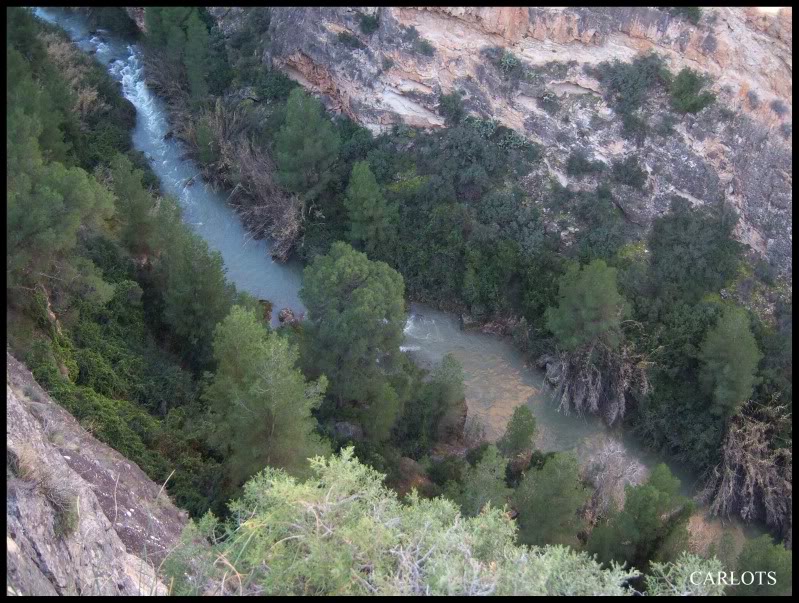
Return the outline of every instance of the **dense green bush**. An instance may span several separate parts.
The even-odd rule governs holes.
[[[639,190],[643,188],[647,181],[648,175],[646,171],[642,169],[636,157],[631,156],[623,160],[613,160],[611,174],[614,181],[623,184],[630,186]]]
[[[347,47],[353,49],[362,49],[366,46],[354,35],[347,31],[343,31],[338,33],[337,37],[337,41]]]
[[[683,18],[694,24],[698,24],[702,15],[702,9],[698,7],[678,6],[680,7],[668,7],[667,9],[670,14]]]
[[[449,94],[442,94],[439,98],[439,111],[449,125],[456,125],[461,121],[465,114],[462,98],[460,92],[456,90]]]
[[[688,68],[684,68],[673,80],[670,87],[671,101],[672,107],[677,111],[684,113],[696,113],[715,102],[715,95],[707,91],[701,91],[706,84],[706,78],[694,71]]]
[[[598,174],[604,171],[606,166],[602,161],[596,160],[589,160],[585,153],[578,150],[571,153],[567,161],[566,169],[566,173],[571,176],[582,176],[592,174]]]
[[[368,15],[361,13],[359,15],[360,27],[361,31],[366,35],[370,35],[376,31],[379,27],[379,17],[376,15]]]

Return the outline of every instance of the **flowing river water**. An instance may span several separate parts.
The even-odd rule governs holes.
[[[302,279],[302,267],[299,262],[278,263],[271,259],[268,240],[252,240],[233,208],[226,203],[227,193],[215,190],[198,176],[200,169],[192,160],[185,158],[186,149],[178,140],[164,138],[170,130],[165,104],[146,86],[140,51],[137,45],[101,30],[93,32],[82,14],[55,8],[35,8],[39,17],[64,29],[79,48],[92,54],[122,86],[122,94],[136,107],[137,117],[133,138],[135,148],[143,152],[160,180],[162,191],[179,199],[183,209],[183,219],[223,257],[228,277],[239,289],[272,302],[276,311],[286,306],[302,313],[304,308],[298,294]],[[461,330],[458,317],[414,302],[410,306],[402,349],[410,353],[416,362],[424,366],[435,365],[448,353],[452,353],[464,366],[468,414],[482,421],[489,439],[496,439],[503,433],[508,420],[517,406],[527,403],[536,416],[538,427],[536,446],[545,451],[576,450],[583,459],[611,438],[622,444],[626,457],[648,468],[665,461],[681,480],[684,495],[696,493],[697,477],[678,465],[647,450],[629,434],[606,428],[597,418],[563,414],[558,411],[544,382],[542,372],[526,364],[523,356],[506,337]]]

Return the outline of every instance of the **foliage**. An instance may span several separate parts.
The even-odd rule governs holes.
[[[314,431],[316,423],[310,412],[320,405],[327,381],[324,377],[309,384],[295,367],[298,357],[298,350],[284,338],[267,330],[253,311],[234,305],[231,312],[216,328],[214,338],[214,355],[218,368],[204,394],[212,414],[210,421],[214,428],[211,438],[216,447],[226,451],[226,476],[236,487],[266,466],[284,468],[294,475],[307,469],[307,459],[325,453],[325,447]]]
[[[366,47],[356,36],[347,31],[343,31],[338,33],[337,37],[337,41],[347,47],[353,49],[362,49]]]
[[[468,469],[463,479],[462,487],[457,499],[460,505],[462,513],[466,516],[477,516],[488,504],[492,507],[501,509],[505,506],[511,491],[505,483],[505,472],[507,461],[501,454],[496,446],[491,445],[485,451],[481,459],[475,466]]]
[[[414,45],[414,49],[415,51],[427,56],[433,56],[435,53],[435,49],[433,45],[429,41],[425,39],[419,39]]]
[[[700,349],[699,358],[703,363],[700,379],[704,389],[712,398],[711,413],[728,418],[737,413],[742,405],[750,398],[755,380],[755,372],[762,357],[752,332],[748,315],[742,308],[731,307],[726,309],[714,327],[708,331]]]
[[[646,595],[651,596],[723,596],[725,588],[718,576],[727,569],[720,561],[715,558],[706,559],[683,551],[674,563],[663,563],[655,562],[651,564],[650,574],[645,577]]]
[[[583,176],[589,174],[597,174],[605,170],[605,165],[602,161],[596,160],[589,160],[583,151],[573,151],[568,158],[566,168],[566,173],[571,176]]]
[[[636,57],[631,63],[623,63],[617,60],[600,63],[596,69],[596,75],[606,91],[606,98],[613,108],[620,114],[631,114],[640,109],[649,94],[656,85],[669,82],[669,74],[662,59],[654,53],[650,53]]]
[[[290,93],[287,104],[285,122],[278,134],[275,143],[275,153],[278,169],[277,177],[280,184],[290,191],[298,193],[308,200],[314,200],[320,193],[331,177],[330,169],[337,156],[340,140],[330,123],[323,115],[321,103],[306,93],[300,88],[295,88]]]
[[[610,519],[608,523],[597,526],[592,533],[587,544],[588,551],[597,554],[600,561],[607,562],[611,560],[624,561],[639,567],[645,567],[651,561],[672,561],[687,545],[687,522],[693,510],[693,503],[679,494],[680,480],[673,476],[666,465],[660,464],[654,468],[645,484],[625,487],[625,508]]]
[[[757,538],[747,541],[737,560],[736,574],[740,576],[739,580],[743,581],[743,572],[751,572],[755,575],[750,585],[742,584],[733,588],[731,593],[737,596],[777,596],[790,594],[792,587],[792,551],[788,550],[781,544],[775,544],[769,535],[765,534]]]
[[[504,595],[631,594],[622,585],[637,574],[636,570],[603,569],[586,555],[561,547],[531,548],[515,546],[513,524],[498,510],[493,508],[474,518],[461,518],[454,504],[444,499],[424,500],[413,494],[401,505],[395,494],[380,484],[381,475],[354,459],[352,449],[346,449],[339,456],[311,461],[315,477],[301,483],[271,468],[247,482],[243,497],[232,505],[232,518],[220,529],[211,515],[188,528],[180,545],[164,566],[174,579],[175,594],[199,594],[200,589],[220,594],[386,595],[419,594],[463,595],[490,594]],[[242,581],[223,580],[227,570],[213,561],[221,557],[229,560]],[[224,538],[214,538],[210,548],[201,540],[223,528]]]
[[[354,163],[347,190],[345,204],[348,210],[350,222],[350,238],[353,244],[362,246],[370,256],[374,256],[377,250],[385,250],[388,243],[396,236],[397,208],[392,204],[387,203],[370,169],[367,160]]]
[[[706,82],[706,78],[689,68],[684,68],[679,72],[670,85],[670,98],[672,107],[677,111],[684,113],[696,113],[715,102],[715,95],[707,91],[701,91]]]
[[[374,262],[345,243],[335,242],[327,255],[317,257],[305,270],[303,285],[300,295],[308,310],[310,323],[306,328],[306,347],[303,351],[303,360],[317,374],[325,374],[330,381],[330,392],[341,400],[363,400],[369,397],[371,390],[382,382],[380,375],[396,361],[403,335],[404,317],[403,278],[383,262]]]
[[[742,249],[732,235],[737,219],[735,213],[722,205],[694,207],[685,199],[675,196],[669,213],[654,221],[650,244],[653,280],[661,291],[671,291],[685,298],[697,300],[705,291],[718,291],[736,272]]]
[[[646,183],[648,176],[647,172],[641,168],[636,157],[632,156],[620,161],[614,160],[612,164],[612,176],[613,180],[619,183],[627,185],[637,189],[642,189]]]
[[[519,454],[527,452],[533,449],[536,432],[536,420],[530,408],[526,405],[522,405],[515,408],[504,434],[497,444],[498,447],[506,457],[512,458]]]
[[[366,35],[370,35],[376,31],[379,27],[379,19],[378,15],[368,15],[360,12],[359,17],[359,22],[361,31]]]
[[[573,453],[558,453],[547,460],[542,468],[527,471],[512,498],[513,505],[519,513],[518,522],[519,528],[518,539],[520,543],[540,545],[549,544],[577,544],[577,534],[586,527],[586,523],[579,513],[590,497],[590,490],[581,483],[577,458]]]
[[[217,251],[211,252],[206,242],[197,235],[186,229],[178,232],[176,238],[169,242],[161,269],[165,283],[163,298],[163,321],[177,339],[185,357],[197,371],[210,367],[212,352],[211,348],[214,328],[229,312],[234,300],[235,287],[226,281],[221,254]]]
[[[680,6],[676,7],[666,7],[669,13],[678,17],[686,19],[695,25],[699,23],[702,13],[702,8],[698,7]]]
[[[459,436],[465,407],[464,371],[461,364],[453,355],[447,354],[429,376],[429,380],[421,384],[417,391],[411,394],[405,402],[403,412],[394,430],[396,441],[405,454],[417,458],[429,452],[435,442]]]
[[[449,94],[442,94],[439,98],[439,111],[446,121],[448,125],[456,125],[463,119],[465,112],[461,95],[459,91],[455,90]]]
[[[628,305],[618,292],[616,281],[618,271],[601,260],[595,260],[586,266],[572,265],[559,281],[558,305],[547,310],[547,326],[554,334],[559,344],[567,350],[574,350],[586,344],[599,340],[611,348],[617,347],[620,341],[620,322],[627,312]]]

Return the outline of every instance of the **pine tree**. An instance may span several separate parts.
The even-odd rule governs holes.
[[[759,362],[762,357],[750,327],[750,322],[745,309],[734,307],[726,309],[716,325],[708,332],[702,345],[699,357],[703,363],[700,379],[706,392],[712,395],[713,403],[710,411],[717,416],[729,417],[735,415],[752,394],[752,389],[755,383],[755,374]]]
[[[501,508],[506,505],[507,500],[511,493],[505,482],[505,474],[507,461],[500,453],[496,446],[491,445],[485,451],[480,461],[473,467],[469,468],[464,479],[462,490],[458,498],[463,514],[469,516],[477,516],[488,503],[493,508]]]
[[[534,446],[534,440],[537,428],[536,424],[536,420],[532,412],[528,406],[524,405],[516,407],[507,427],[505,433],[498,443],[499,448],[505,456],[512,458],[521,453],[530,451]]]
[[[316,421],[311,413],[320,404],[326,385],[324,376],[315,382],[308,383],[296,366],[298,351],[288,340],[268,330],[253,311],[234,305],[229,315],[216,327],[213,348],[218,368],[204,394],[212,413],[212,423],[216,426],[210,440],[227,453],[228,474],[235,485],[239,485],[250,476],[268,466],[283,468],[294,474],[304,474],[307,470],[307,458],[328,453],[329,449],[315,433]]]
[[[318,257],[305,270],[304,282],[300,295],[308,310],[310,321],[306,329],[306,352],[302,357],[311,369],[326,375],[331,381],[330,391],[342,401],[374,399],[386,370],[390,369],[399,356],[405,320],[404,307],[404,285],[401,275],[384,263],[369,260],[365,254],[356,251],[346,243],[336,241],[327,255]]]
[[[185,50],[183,59],[189,83],[191,96],[194,102],[200,102],[206,99],[209,93],[208,82],[208,72],[209,58],[208,54],[209,42],[208,30],[198,15],[198,11],[194,8],[186,23],[186,35]]]
[[[395,227],[392,218],[396,218],[396,207],[389,205],[384,197],[367,161],[359,161],[354,164],[346,194],[345,204],[348,210],[350,225],[350,238],[353,244],[361,246],[371,257],[376,250],[385,248],[385,244],[393,237]]]
[[[601,260],[595,260],[581,268],[577,266],[570,267],[559,283],[558,306],[547,310],[547,326],[555,335],[560,345],[567,350],[573,350],[597,340],[601,341],[610,348],[616,348],[621,340],[620,321],[628,311],[628,305],[617,289],[617,271]]]
[[[534,545],[557,544],[577,544],[577,534],[585,528],[585,520],[578,514],[590,497],[590,490],[581,483],[577,458],[573,453],[559,453],[548,459],[541,469],[527,471],[513,496],[513,504],[519,514],[519,543]]]
[[[294,88],[290,94],[287,104],[285,121],[276,138],[275,152],[278,169],[277,177],[280,184],[288,190],[302,195],[307,201],[316,199],[330,178],[329,170],[337,158],[340,142],[338,135],[329,121],[324,117],[321,103],[306,93],[300,88]]]

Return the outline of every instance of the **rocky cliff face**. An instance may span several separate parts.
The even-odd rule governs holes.
[[[7,353],[7,592],[11,595],[139,595],[166,594],[167,590],[158,578],[155,569],[178,538],[187,520],[186,514],[171,503],[159,485],[154,483],[133,463],[89,434],[73,417],[59,406],[37,385],[29,371]]]
[[[351,8],[273,7],[264,62],[279,68],[306,87],[320,94],[330,109],[344,113],[376,132],[398,122],[421,127],[441,127],[445,123],[438,111],[439,96],[460,89],[468,112],[479,117],[496,119],[545,147],[545,161],[529,180],[529,191],[534,199],[548,177],[556,177],[563,185],[580,186],[565,175],[565,162],[573,149],[581,149],[606,162],[635,153],[651,176],[643,194],[623,188],[613,191],[628,219],[646,229],[654,218],[667,210],[672,195],[679,194],[698,204],[726,200],[742,217],[737,236],[787,276],[791,271],[792,111],[792,9],[775,11],[755,8],[707,8],[698,26],[654,8],[498,8],[454,7]],[[585,69],[611,59],[629,60],[650,49],[663,56],[673,73],[687,66],[711,76],[719,102],[696,115],[677,116],[673,133],[666,135],[651,134],[640,148],[622,137],[620,120],[601,98],[599,82]],[[532,76],[510,83],[484,54],[496,48],[514,53]],[[250,8],[209,8],[226,34],[236,31],[247,18]],[[653,98],[644,109],[654,126],[663,118],[667,98]],[[361,13],[379,17],[379,28],[367,36],[360,29]],[[355,50],[337,39],[343,31],[358,39],[362,47]],[[433,46],[432,57],[418,50],[421,39]]]

